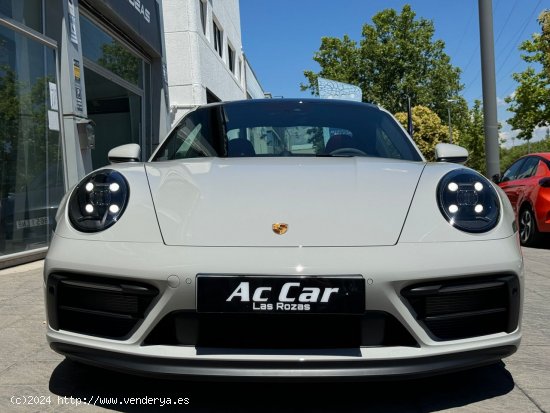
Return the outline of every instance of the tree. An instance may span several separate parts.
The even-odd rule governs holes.
[[[543,140],[537,142],[520,144],[515,146],[511,148],[501,148],[501,152],[500,156],[501,160],[500,164],[501,172],[504,172],[514,162],[519,158],[529,153],[538,152],[550,152],[550,140]]]
[[[473,108],[469,112],[469,117],[468,122],[463,130],[463,133],[461,137],[460,144],[468,150],[469,156],[466,165],[484,174],[486,171],[485,150],[484,119],[482,105],[479,100],[475,100]]]
[[[438,143],[448,141],[449,138],[448,127],[443,124],[439,116],[433,111],[427,107],[423,106],[416,106],[412,108],[412,116],[414,132],[414,141],[426,158],[430,161],[435,161],[435,147]],[[405,127],[407,123],[407,113],[403,112],[398,112],[395,116],[400,123]]]
[[[531,39],[522,43],[519,49],[527,53],[521,56],[524,61],[531,64],[540,64],[541,69],[537,71],[533,66],[529,66],[525,71],[513,74],[513,79],[520,84],[513,94],[505,99],[510,105],[508,110],[515,114],[507,121],[513,129],[520,131],[516,137],[527,140],[531,139],[534,129],[538,127],[550,126],[550,11],[546,10],[540,15],[538,20],[541,26],[542,32],[533,34]]]
[[[456,99],[462,87],[459,80],[460,69],[451,65],[449,56],[444,52],[445,43],[440,40],[433,40],[434,26],[433,21],[422,18],[418,19],[410,6],[405,5],[400,14],[395,9],[386,9],[375,15],[372,20],[373,24],[364,24],[362,31],[362,40],[358,43],[345,34],[342,39],[330,37],[322,37],[320,49],[314,54],[314,59],[322,69],[317,73],[309,70],[303,71],[308,83],[300,85],[302,90],[308,90],[317,95],[317,78],[322,77],[357,85],[363,90],[363,101],[378,103],[393,113],[403,111],[405,107],[406,96],[410,96],[412,104],[429,107],[441,118],[446,117],[449,98]],[[453,109],[461,111],[463,117],[467,108],[464,100],[460,97],[461,105],[454,104]],[[456,119],[462,118],[460,114],[456,113]]]

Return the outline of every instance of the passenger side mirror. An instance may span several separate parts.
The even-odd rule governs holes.
[[[139,145],[134,143],[119,146],[112,149],[108,152],[108,159],[111,164],[127,162],[140,162],[140,154],[141,150]]]
[[[442,143],[438,143],[435,148],[435,157],[437,162],[447,162],[458,163],[462,164],[466,162],[468,158],[468,151],[464,148],[460,146],[452,144]]]

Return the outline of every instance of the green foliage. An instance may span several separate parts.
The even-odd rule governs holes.
[[[118,42],[112,42],[111,44],[105,43],[101,45],[102,55],[98,60],[98,64],[111,71],[131,83],[138,84],[139,78],[139,71],[140,59],[134,55]]]
[[[413,137],[416,144],[428,161],[435,161],[435,147],[438,143],[447,142],[449,138],[448,127],[444,125],[438,115],[433,111],[427,107],[423,106],[416,106],[412,108],[412,116],[414,132]],[[403,112],[398,112],[395,116],[400,123],[406,128],[407,123],[407,113]]]
[[[358,44],[346,35],[342,38],[322,37],[321,45],[313,59],[322,67],[318,73],[309,70],[303,71],[308,83],[300,85],[302,90],[310,90],[312,94],[317,94],[317,78],[322,77],[359,86],[363,92],[363,101],[378,103],[393,113],[405,110],[406,96],[410,96],[412,104],[429,107],[442,119],[447,116],[448,98],[455,98],[463,87],[460,83],[460,69],[452,65],[449,57],[444,51],[445,43],[440,40],[433,40],[435,29],[432,21],[422,18],[417,19],[415,13],[409,5],[405,5],[400,13],[393,9],[386,9],[373,16],[372,24],[364,24],[362,31],[362,38]],[[453,116],[453,124],[460,125],[460,121],[467,116],[467,104],[461,97],[458,102],[452,104]]]
[[[8,65],[2,65],[0,68],[0,119],[0,143],[3,149],[4,145],[12,144],[15,136],[16,136],[19,129],[19,121],[20,103],[18,95],[18,86],[15,73]]]
[[[303,71],[309,83],[307,86],[302,84],[300,89],[305,90],[309,88],[314,95],[318,95],[317,82],[317,77],[322,77],[346,83],[357,84],[360,74],[360,58],[357,49],[357,43],[350,39],[348,35],[344,35],[342,39],[330,37],[322,37],[320,50],[314,54],[314,60],[320,64],[322,68],[321,73],[315,73],[312,71]]]
[[[61,151],[59,142],[60,136],[59,132],[49,130],[47,126],[47,116],[48,82],[55,81],[47,76],[34,79],[34,84],[18,80],[16,71],[6,65],[1,65],[0,71],[0,197],[4,197],[9,193],[22,191],[32,180],[46,171],[47,166],[59,161],[61,157]]]
[[[514,162],[519,158],[530,153],[541,152],[550,152],[550,136],[547,136],[544,140],[530,143],[526,143],[509,148],[501,148],[500,155],[500,169],[502,173]]]
[[[541,69],[537,71],[534,67],[530,66],[523,72],[513,74],[513,78],[519,84],[514,94],[506,98],[506,102],[510,104],[508,110],[515,113],[508,121],[512,128],[519,131],[518,138],[527,140],[531,139],[534,129],[538,127],[550,125],[550,11],[546,10],[539,18],[542,32],[533,34],[531,39],[522,43],[519,49],[527,53],[522,55],[523,61],[540,65]]]
[[[7,64],[0,66],[0,152],[1,156],[0,161],[0,197],[4,197],[8,192],[13,191],[15,184],[15,178],[11,173],[10,166],[11,154],[14,150],[17,144],[20,124],[20,103],[18,95],[18,84],[15,73]]]
[[[484,117],[481,103],[479,100],[475,100],[473,108],[469,112],[468,122],[466,123],[461,137],[460,144],[468,150],[469,156],[466,165],[484,174],[486,173],[485,147],[484,124]]]

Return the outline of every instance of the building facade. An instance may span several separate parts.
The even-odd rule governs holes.
[[[58,205],[64,193],[90,171],[107,164],[107,153],[113,147],[127,143],[139,143],[142,149],[142,158],[147,158],[169,129],[170,122],[166,62],[164,49],[162,1],[158,0],[0,0],[0,268],[43,256],[49,243]]]
[[[263,90],[242,50],[239,1],[232,0],[0,0],[0,268],[43,257],[50,241],[58,205],[64,194],[90,171],[108,164],[107,154],[110,149],[126,143],[137,143],[142,147],[142,159],[147,159],[166,135],[172,123],[196,105],[218,101],[265,97]]]
[[[264,92],[242,50],[239,0],[163,0],[166,51],[168,66],[168,78],[170,101],[173,121],[178,119],[195,106],[212,102],[264,97]]]

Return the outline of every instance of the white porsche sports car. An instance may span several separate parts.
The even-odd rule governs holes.
[[[92,172],[68,193],[60,205],[54,237],[45,264],[44,280],[48,323],[47,338],[51,348],[73,360],[131,373],[202,378],[293,379],[406,377],[441,373],[495,362],[515,352],[520,342],[523,287],[523,263],[512,206],[501,190],[480,174],[459,164],[468,157],[465,148],[441,143],[436,150],[437,163],[428,163],[405,131],[387,111],[369,104],[329,100],[299,100],[281,99],[219,103],[197,108],[182,119],[147,162],[140,162],[138,145],[125,145],[109,152],[112,165]]]

